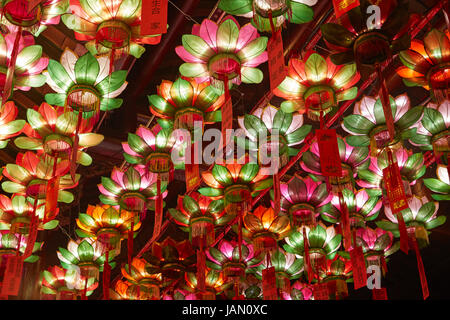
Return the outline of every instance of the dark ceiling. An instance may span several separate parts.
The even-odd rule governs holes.
[[[75,238],[76,218],[79,212],[85,212],[87,205],[99,203],[97,186],[101,176],[109,176],[113,167],[122,165],[123,160],[121,142],[126,140],[128,132],[134,132],[139,125],[146,125],[151,118],[148,106],[147,95],[156,93],[156,87],[164,79],[174,81],[179,75],[178,68],[182,61],[175,53],[175,47],[181,44],[181,35],[191,32],[193,21],[200,22],[207,17],[216,20],[222,16],[222,12],[216,8],[216,0],[170,0],[168,11],[168,33],[164,35],[159,45],[149,46],[139,60],[127,58],[116,62],[115,67],[129,70],[127,87],[121,96],[124,100],[122,107],[114,112],[104,115],[104,119],[98,132],[105,135],[105,140],[99,145],[87,150],[94,160],[91,166],[77,168],[82,177],[78,187],[74,190],[75,200],[72,204],[62,206],[59,217],[60,228],[38,235],[46,241],[41,256],[40,269],[59,263],[56,253],[57,247],[65,247],[69,237]],[[431,245],[421,251],[430,290],[430,299],[449,299],[450,278],[447,273],[450,262],[450,223],[447,223],[433,231],[430,238]],[[301,55],[315,43],[314,49],[326,56],[329,52],[321,37],[318,42],[313,41],[315,37],[320,36],[319,26],[325,21],[334,21],[332,1],[319,0],[314,8],[316,17],[309,23],[301,25],[289,25],[283,32],[284,45],[286,61],[291,57]],[[412,252],[408,255],[398,251],[390,260],[388,266],[389,271],[383,281],[390,299],[421,299],[422,295],[415,256]],[[85,52],[83,45],[75,40],[73,33],[61,23],[56,26],[51,26],[37,38],[36,42],[43,46],[45,55],[58,61],[64,47],[68,47],[78,53]],[[238,89],[231,92],[233,100],[233,112],[235,117],[250,112],[257,103],[269,90],[269,79],[266,75],[265,81],[258,85],[241,85]],[[389,91],[392,96],[407,92],[411,100],[413,106],[426,102],[429,93],[421,88],[406,88],[394,71],[400,62],[395,58],[385,71]],[[40,104],[51,89],[46,85],[40,88],[33,88],[28,92],[14,91],[14,99],[20,110],[19,117],[25,119],[26,109]],[[165,200],[168,208],[175,207],[177,195],[185,193],[184,173],[175,174],[175,181],[169,185],[169,194]],[[143,249],[151,235],[153,227],[153,220],[148,218],[144,221],[142,229],[135,241],[135,254]],[[422,16],[437,4],[440,0],[410,0],[410,11]],[[444,28],[445,20],[441,10],[418,34],[416,38],[422,38],[425,32],[432,28]],[[14,162],[18,149],[11,142],[6,149],[0,151],[1,165]],[[160,240],[168,235],[176,239],[183,239],[186,235],[178,231],[173,223],[167,223],[167,229],[161,235]],[[370,299],[371,295],[368,289],[361,289],[351,293],[349,299]],[[379,87],[378,81],[373,81],[363,93],[367,95],[375,95]],[[35,290],[23,288],[22,298],[33,298]],[[447,215],[449,207],[447,203],[440,203],[440,215]],[[118,262],[126,261],[126,246],[122,244],[122,252]],[[333,127],[337,129],[339,134],[345,135],[340,127],[341,117]],[[117,279],[121,269],[116,267],[112,272],[112,279]],[[99,299],[102,293],[99,287],[90,299]],[[36,273],[38,266],[27,270],[30,278]],[[288,172],[285,178],[300,168],[295,164]],[[428,175],[434,174],[436,164],[427,170]],[[272,97],[271,103],[278,106],[281,100]],[[362,79],[368,78],[370,71],[362,71]],[[267,63],[259,67],[267,75]],[[352,104],[343,115],[349,115],[353,109]],[[262,202],[268,204],[267,195]]]

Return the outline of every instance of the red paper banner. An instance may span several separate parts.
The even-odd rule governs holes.
[[[225,98],[225,102],[221,109],[222,119],[222,141],[224,141],[223,148],[230,142],[231,136],[231,134],[228,138],[226,135],[226,130],[228,129],[232,129],[233,127],[233,116],[232,101],[231,96],[230,98],[228,94],[228,97]]]
[[[199,171],[199,165],[195,163],[194,159],[198,148],[198,142],[191,142],[190,153],[190,164],[186,163],[185,165],[185,169],[186,191],[188,192],[193,191],[195,188],[199,183],[200,178]]]
[[[141,17],[140,35],[151,35],[162,34],[167,32],[167,22],[168,4],[168,0],[142,0]]]
[[[31,219],[29,232],[25,251],[23,255],[23,259],[25,259],[29,257],[32,253],[36,241],[38,230],[38,225],[39,219],[38,215],[33,212],[33,216]]]
[[[344,242],[343,241],[344,247],[347,251],[351,249],[352,245],[351,232],[350,227],[349,214],[347,206],[343,198],[342,192],[338,192],[341,210],[341,215],[342,231]]]
[[[23,266],[23,258],[20,256],[8,256],[7,261],[6,268],[2,284],[2,288],[0,294],[0,295],[5,296],[10,295],[17,296],[19,292],[22,274]]]
[[[387,293],[387,292],[386,288],[382,288],[378,289],[374,288],[373,290],[372,288],[372,299],[375,300],[388,300]]]
[[[109,264],[109,250],[107,250],[103,269],[103,279],[102,277],[103,285],[103,296],[104,300],[109,300],[110,277],[111,268]]]
[[[306,228],[304,226],[303,231],[304,250],[304,254],[305,268],[307,272],[308,280],[308,281],[310,284],[313,279],[313,274],[310,261],[309,251],[309,247],[308,240],[306,232]]]
[[[362,247],[356,246],[354,248],[349,251],[351,259],[351,261],[353,269],[354,289],[356,290],[360,288],[365,287],[367,284],[367,273],[366,269],[364,256],[363,254]]]
[[[383,169],[383,178],[385,185],[386,192],[389,203],[391,209],[393,214],[397,214],[403,210],[408,208],[407,198],[404,190],[399,168],[397,163],[395,162],[390,164],[387,168]]]
[[[419,273],[420,279],[423,295],[423,299],[426,300],[429,296],[429,290],[422,259],[418,246],[416,238],[413,236],[411,240],[412,240],[412,244],[414,248],[417,260],[417,264]]]
[[[274,267],[270,267],[262,270],[262,284],[263,294],[264,300],[277,300],[277,291],[276,282],[275,269]]]
[[[271,91],[278,87],[282,81],[286,78],[287,73],[287,69],[285,63],[283,46],[283,42],[281,33],[281,29],[277,30],[268,41],[267,46],[268,59],[268,63],[270,79],[270,87]]]
[[[408,236],[405,223],[404,221],[402,212],[399,212],[397,215],[398,227],[400,234],[400,248],[404,253],[408,254],[409,248],[408,240]]]
[[[313,286],[313,290],[314,300],[329,300],[329,296],[328,285],[325,283],[320,283],[322,284],[317,284]]]
[[[342,168],[337,141],[337,137],[335,129],[317,129],[316,132],[320,156],[320,161],[322,174],[326,176],[331,176],[342,177]]]
[[[51,216],[55,214],[55,210],[57,209],[58,195],[59,191],[60,179],[58,176],[54,176],[54,177],[47,181],[46,196],[45,209],[44,220],[43,222],[44,224],[49,221]]]
[[[201,249],[197,251],[197,288],[200,292],[204,292],[206,289],[205,279],[206,261],[206,256],[203,250]]]
[[[277,173],[273,175],[273,179],[274,195],[274,211],[277,216],[280,212],[280,202],[281,196],[280,185],[280,181],[278,173]]]
[[[338,18],[347,12],[354,8],[359,6],[360,5],[359,0],[333,0],[333,4],[336,17],[337,18]]]

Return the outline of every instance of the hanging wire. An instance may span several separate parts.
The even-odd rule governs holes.
[[[198,22],[191,16],[186,13],[177,6],[170,0],[167,1],[176,8],[179,12],[183,14],[186,19],[191,21],[195,23],[196,24],[201,24]]]

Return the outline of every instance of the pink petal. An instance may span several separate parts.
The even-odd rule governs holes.
[[[199,35],[209,46],[217,52],[217,35],[218,25],[214,22],[208,19],[204,19],[200,27],[199,34]]]
[[[142,138],[145,142],[148,145],[153,147],[154,150],[155,142],[155,136],[150,129],[146,128],[147,127],[140,126],[137,130],[136,134]]]
[[[129,146],[128,143],[124,142],[122,142],[122,145],[123,149],[126,153],[136,157],[140,157],[140,155],[132,150]]]
[[[116,195],[110,192],[103,187],[103,185],[99,184],[98,187],[99,191],[106,196],[108,196],[114,198],[116,197]]]
[[[114,168],[111,173],[111,176],[112,180],[116,182],[122,189],[126,189],[126,187],[123,180],[124,174],[120,169],[116,168]]]
[[[223,254],[229,259],[233,258],[232,257],[234,247],[233,247],[229,241],[222,241],[220,245],[219,244],[219,249],[222,253]]]
[[[176,52],[179,57],[184,61],[190,63],[202,63],[204,62],[200,59],[192,55],[182,46],[177,46],[175,49]]]
[[[255,39],[259,36],[257,29],[250,24],[251,23],[248,23],[243,26],[240,30],[238,39],[236,47],[236,52],[240,50],[246,46],[249,43]]]
[[[267,51],[264,51],[263,53],[256,57],[250,60],[245,62],[242,66],[251,67],[256,67],[265,62],[268,60],[268,55]]]

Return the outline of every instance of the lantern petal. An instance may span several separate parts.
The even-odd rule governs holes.
[[[264,77],[262,71],[256,68],[243,66],[241,69],[241,73],[242,81],[243,83],[252,84],[256,84],[261,83]]]

